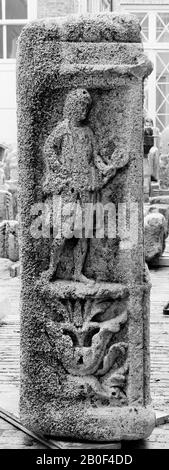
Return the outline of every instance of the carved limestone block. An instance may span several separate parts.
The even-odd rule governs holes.
[[[105,441],[144,438],[150,434],[155,424],[155,418],[150,406],[149,372],[149,295],[150,285],[145,273],[143,237],[143,80],[152,70],[151,64],[142,51],[139,21],[129,14],[105,14],[99,15],[30,23],[22,32],[19,40],[17,60],[18,118],[18,147],[21,255],[22,352],[21,367],[21,393],[20,406],[22,422],[36,431],[66,439]]]
[[[128,365],[127,352],[128,348],[127,329],[128,310],[127,312],[128,291],[125,286],[119,285],[102,283],[84,286],[79,283],[70,283],[69,287],[64,281],[59,281],[50,287],[44,286],[39,282],[39,297],[43,299],[45,311],[44,314],[45,334],[50,346],[52,355],[56,361],[56,368],[60,367],[68,373],[68,385],[70,380],[74,382],[74,394],[76,388],[79,398],[84,388],[83,394],[87,398],[89,394],[99,400],[106,399],[112,403],[115,398],[127,402],[126,390],[127,386]],[[65,400],[67,397],[67,387],[65,384]],[[61,338],[58,344],[58,337]],[[115,400],[117,405],[119,400]]]

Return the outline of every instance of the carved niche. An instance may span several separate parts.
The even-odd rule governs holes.
[[[93,279],[89,279],[85,274],[85,264],[90,241],[84,236],[75,239],[75,246],[69,238],[70,226],[67,234],[62,234],[60,238],[53,239],[50,255],[50,262],[48,270],[42,273],[39,285],[44,297],[46,292],[44,305],[45,311],[44,321],[46,338],[51,347],[51,357],[56,359],[56,369],[65,374],[65,383],[70,381],[73,386],[68,388],[68,396],[73,388],[78,390],[82,389],[86,400],[90,397],[95,400],[116,400],[120,403],[127,403],[128,348],[127,337],[127,306],[128,294],[125,286],[98,282]],[[128,147],[124,149],[116,148],[112,140],[103,153],[99,151],[94,132],[90,126],[89,115],[93,105],[91,96],[87,89],[79,89],[68,92],[63,109],[63,120],[57,124],[45,142],[43,151],[46,168],[43,181],[43,188],[44,196],[49,197],[56,195],[61,196],[63,204],[72,204],[72,212],[74,206],[76,215],[76,204],[83,206],[88,203],[102,202],[102,191],[110,180],[114,178],[118,169],[123,167],[129,162],[129,154]],[[68,270],[71,256],[73,251],[74,266],[69,277],[59,275],[59,270],[63,263],[65,252]],[[71,213],[71,225],[75,222]]]
[[[72,255],[72,249],[74,254],[74,266],[71,270],[71,274],[68,279],[86,283],[90,281],[85,274],[85,263],[90,247],[90,240],[84,234],[85,226],[82,226],[83,235],[78,237],[73,235],[75,226],[77,231],[77,207],[80,206],[81,210],[97,203],[102,203],[102,192],[105,187],[115,176],[118,170],[126,166],[129,160],[129,144],[123,141],[123,146],[119,144],[118,148],[114,145],[114,141],[110,139],[105,148],[98,148],[98,143],[95,135],[90,123],[89,117],[94,106],[89,90],[79,88],[72,90],[67,94],[63,108],[63,120],[59,122],[47,138],[44,145],[43,150],[45,172],[43,178],[43,189],[44,197],[60,196],[61,200],[61,205],[64,210],[69,205],[70,213],[70,219],[66,212],[62,211],[62,226],[66,227],[63,232],[61,227],[61,234],[60,238],[54,236],[51,248],[49,267],[42,275],[50,281],[58,279],[59,277],[64,278],[64,275],[59,276],[58,272],[63,261],[65,249],[70,260]],[[71,240],[75,241],[74,246]]]

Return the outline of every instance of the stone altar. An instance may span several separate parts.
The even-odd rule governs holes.
[[[22,319],[21,336],[21,393],[20,406],[21,420],[29,427],[38,432],[64,439],[103,441],[146,438],[155,427],[155,417],[150,405],[149,375],[149,297],[150,285],[144,263],[143,212],[143,81],[153,68],[143,52],[139,22],[133,16],[126,14],[103,14],[100,15],[34,22],[24,28],[19,39],[17,59],[18,139],[19,186],[21,233],[21,315]]]
[[[148,214],[144,218],[144,224],[145,246],[145,259],[148,264],[154,263],[158,262],[159,257],[162,255],[165,249],[165,241],[168,236],[168,227],[166,218],[155,206],[151,205]]]

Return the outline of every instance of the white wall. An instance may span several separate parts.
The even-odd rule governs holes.
[[[17,138],[17,131],[16,108],[16,61],[13,59],[5,59],[7,60],[0,59],[0,143],[11,144],[16,144]],[[37,18],[37,0],[28,0],[28,20],[32,20]]]
[[[0,63],[0,143],[5,143],[7,144],[16,143],[16,83],[16,67],[15,62],[11,63]]]

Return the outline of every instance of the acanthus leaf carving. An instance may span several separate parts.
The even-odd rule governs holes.
[[[63,350],[60,360],[65,371],[76,380],[80,380],[85,385],[89,384],[94,394],[100,397],[105,398],[119,397],[124,398],[128,370],[127,355],[128,343],[120,339],[117,336],[121,329],[127,322],[127,306],[126,299],[112,301],[111,299],[105,301],[100,299],[87,299],[85,303],[82,307],[80,300],[74,301],[71,307],[71,299],[68,301],[69,305],[69,315],[72,321],[56,322],[50,318],[46,318],[46,329],[48,336],[51,340],[51,346],[55,349],[59,334],[63,341]],[[81,324],[76,325],[76,318],[80,307],[81,311],[81,317],[83,320]]]

